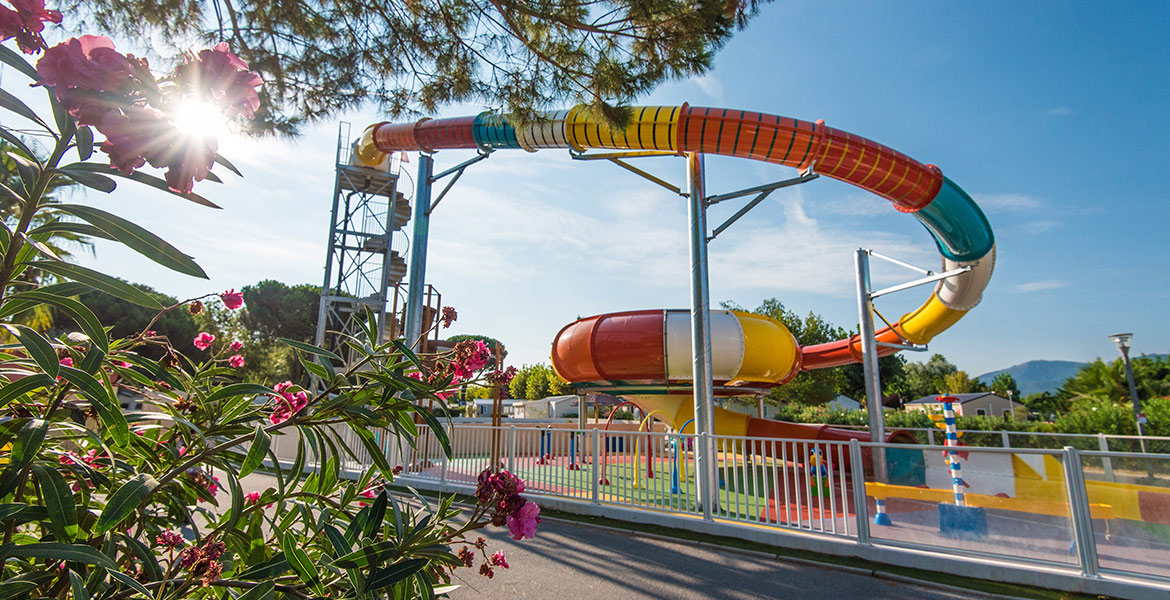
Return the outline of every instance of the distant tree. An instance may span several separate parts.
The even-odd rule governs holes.
[[[240,316],[243,325],[257,335],[261,341],[270,341],[281,337],[310,343],[315,339],[321,288],[311,284],[301,284],[292,286],[273,280],[264,280],[252,285],[246,286],[241,290],[244,296],[245,306]]]
[[[1071,402],[1047,391],[1025,396],[1022,401],[1029,411],[1037,413],[1043,420],[1050,421],[1063,414],[1069,411],[1071,407]]]
[[[1017,400],[1021,400],[1022,398],[1016,381],[1010,373],[1003,372],[994,376],[990,385],[990,390],[998,395],[1011,398]]]
[[[531,369],[531,365],[523,365],[518,371],[510,383],[508,388],[510,397],[518,399],[522,399],[527,398],[527,382]]]
[[[971,378],[966,372],[961,370],[946,374],[942,378],[940,392],[944,392],[950,394],[956,394],[987,391],[987,386],[976,379]]]
[[[878,359],[879,381],[882,387],[882,395],[887,405],[892,404],[896,407],[900,406],[903,401],[914,399],[904,397],[906,386],[904,385],[906,360],[900,353],[882,357]],[[844,382],[840,393],[860,401],[864,404],[867,395],[863,364],[857,363],[840,367],[844,374]]]
[[[529,371],[526,380],[526,392],[523,397],[531,400],[540,399],[551,395],[549,382],[550,376],[555,378],[555,374],[552,373],[551,368],[543,364],[529,366]]]
[[[911,362],[906,364],[904,368],[905,374],[906,392],[909,399],[915,399],[926,396],[938,394],[944,390],[943,378],[958,371],[957,367],[951,363],[941,354],[936,353],[927,361],[923,363]]]
[[[1123,362],[1120,358],[1108,363],[1099,358],[1080,369],[1077,374],[1065,381],[1056,394],[1063,399],[1071,401],[1083,398],[1090,398],[1122,404],[1130,404],[1130,394]],[[1139,396],[1144,399],[1170,395],[1170,360],[1162,356],[1152,357],[1142,356],[1131,359],[1131,366]]]
[[[265,80],[256,122],[289,134],[304,120],[314,120],[375,103],[380,114],[399,115],[415,109],[433,113],[440,106],[456,102],[493,105],[519,115],[565,101],[625,102],[642,96],[660,82],[698,75],[709,69],[716,51],[755,14],[757,0],[634,0],[539,2],[453,0],[441,3],[344,0],[249,0],[198,2],[187,0],[66,0],[59,9],[88,12],[99,26],[126,34],[175,44],[155,50],[176,59],[193,39],[224,40]]]

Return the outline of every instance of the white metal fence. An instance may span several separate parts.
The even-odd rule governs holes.
[[[989,559],[1063,569],[1085,578],[1122,577],[1152,585],[1170,584],[1170,455],[1036,448],[961,447],[967,509],[956,509],[943,446],[714,436],[719,489],[710,520],[779,532],[796,530],[852,543],[859,547],[925,550],[942,557]],[[678,516],[678,528],[703,517],[696,490],[694,449],[702,436],[682,434],[460,424],[448,427],[454,456],[446,458],[432,432],[422,432],[412,448],[378,437],[390,461],[403,466],[402,479],[409,484],[449,491],[472,492],[478,474],[492,464],[493,439],[500,466],[520,475],[531,495],[623,509]],[[871,462],[884,456],[889,480],[875,481]],[[971,516],[979,522],[956,525],[947,521]]]

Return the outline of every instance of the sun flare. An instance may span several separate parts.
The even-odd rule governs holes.
[[[225,117],[218,108],[210,104],[195,100],[185,100],[178,107],[174,115],[174,123],[176,127],[182,134],[190,136],[213,137],[217,138],[227,132],[227,123]]]

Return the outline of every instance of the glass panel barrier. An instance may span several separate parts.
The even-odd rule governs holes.
[[[1105,570],[1170,578],[1170,455],[1149,455],[1093,452],[1082,452],[1081,457],[1088,498],[1093,514],[1093,527],[1100,567]]]
[[[886,542],[901,546],[941,548],[966,554],[1010,557],[1029,561],[1067,565],[1078,563],[1073,542],[1073,528],[1061,453],[1031,450],[1009,450],[963,446],[957,453],[958,472],[962,482],[956,491],[951,465],[943,447],[885,446],[888,482],[874,481],[872,465],[873,446],[863,443],[868,513],[871,517],[870,534],[874,542]]]

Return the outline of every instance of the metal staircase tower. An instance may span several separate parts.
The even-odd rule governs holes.
[[[377,169],[364,166],[352,155],[351,124],[342,122],[339,129],[335,163],[336,171],[324,279],[318,313],[316,343],[346,357],[348,348],[339,342],[337,332],[352,334],[359,330],[355,318],[364,319],[366,307],[378,315],[379,339],[396,334],[400,330],[396,314],[398,285],[407,273],[406,262],[393,247],[394,233],[402,229],[411,218],[410,201],[397,189],[400,172],[400,158],[390,155]]]

